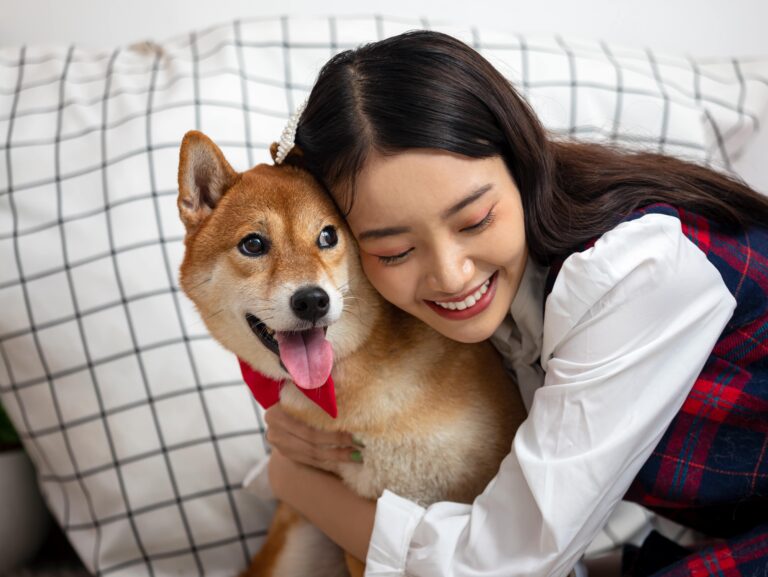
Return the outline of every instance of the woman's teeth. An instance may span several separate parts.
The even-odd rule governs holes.
[[[491,279],[489,277],[477,291],[462,301],[445,302],[433,301],[438,305],[445,309],[452,310],[464,310],[473,307],[487,291],[489,287]]]

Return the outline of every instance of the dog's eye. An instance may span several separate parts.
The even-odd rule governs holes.
[[[241,240],[238,245],[238,249],[243,255],[251,257],[260,256],[266,253],[269,248],[269,243],[265,238],[257,234],[250,234]]]
[[[321,232],[318,238],[317,243],[320,248],[331,248],[335,246],[338,242],[338,238],[337,233],[335,227],[329,225],[324,228]]]

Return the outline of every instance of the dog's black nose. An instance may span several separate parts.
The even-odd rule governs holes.
[[[330,306],[330,300],[328,294],[321,288],[316,286],[301,288],[293,294],[290,300],[291,307],[295,315],[301,319],[314,323],[328,313]]]

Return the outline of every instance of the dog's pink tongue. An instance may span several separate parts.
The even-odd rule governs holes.
[[[331,372],[333,361],[333,353],[331,345],[325,338],[324,329],[319,328],[299,332],[277,332],[275,336],[278,342],[281,360],[296,384],[305,389],[316,389],[326,383]]]

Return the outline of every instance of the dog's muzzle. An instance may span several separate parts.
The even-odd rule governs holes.
[[[262,320],[250,313],[246,313],[245,318],[251,330],[265,347],[279,357],[281,365],[290,375],[296,385],[305,389],[318,388],[327,382],[333,366],[333,352],[331,343],[326,338],[328,326],[330,306],[330,299],[327,292],[318,286],[306,286],[295,291],[290,298],[290,307],[292,315],[296,321],[294,326],[286,330],[276,330],[266,325]]]

